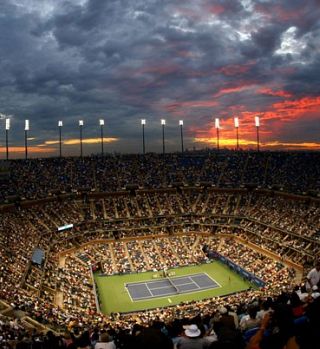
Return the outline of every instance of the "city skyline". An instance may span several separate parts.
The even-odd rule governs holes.
[[[196,2],[165,1],[113,1],[81,0],[65,1],[43,0],[40,5],[36,0],[5,0],[0,6],[3,15],[0,19],[0,114],[0,158],[5,158],[5,118],[10,116],[9,144],[11,158],[24,157],[24,122],[29,119],[28,144],[28,156],[57,156],[59,152],[58,120],[63,120],[62,138],[64,155],[79,155],[79,120],[84,120],[83,135],[84,154],[99,153],[101,143],[99,120],[104,119],[104,152],[142,152],[141,119],[145,119],[145,151],[162,152],[161,118],[166,120],[166,151],[180,151],[180,135],[179,120],[183,120],[184,149],[216,147],[215,118],[220,119],[219,142],[220,148],[236,148],[235,116],[239,118],[239,148],[256,148],[255,116],[260,116],[261,149],[274,150],[320,150],[320,138],[320,8],[318,0],[304,2],[295,0],[275,1],[228,0],[220,1],[200,0]]]

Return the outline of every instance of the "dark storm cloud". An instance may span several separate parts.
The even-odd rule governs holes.
[[[319,95],[319,39],[320,33],[318,0],[305,2],[297,1],[215,1],[205,0],[194,2],[142,0],[135,1],[123,0],[114,1],[88,0],[59,1],[49,0],[42,1],[40,6],[37,0],[7,0],[1,3],[0,32],[0,108],[2,113],[14,115],[12,133],[18,140],[24,118],[30,118],[33,132],[38,135],[38,143],[56,137],[57,120],[64,119],[66,137],[76,137],[78,118],[84,118],[88,136],[95,136],[98,118],[104,116],[109,133],[116,137],[131,139],[132,145],[139,135],[139,119],[146,116],[150,135],[157,135],[161,116],[168,119],[168,128],[173,135],[179,118],[185,119],[186,131],[192,137],[196,128],[207,128],[213,114],[227,119],[236,110],[264,112],[272,109],[272,104],[284,98],[301,98],[306,95]],[[125,144],[119,142],[119,149],[125,150]]]

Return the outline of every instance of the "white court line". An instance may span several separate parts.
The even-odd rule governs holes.
[[[150,300],[155,298],[159,299],[160,298],[167,298],[168,294],[169,295],[172,297],[180,296],[181,294],[185,295],[194,293],[198,293],[212,289],[214,289],[219,288],[215,286],[215,287],[210,286],[209,288],[202,288],[198,290],[189,290],[185,292],[175,293],[168,293],[160,295],[156,295],[152,297],[142,297],[136,298],[132,301],[135,302],[136,302],[147,299],[151,299]]]
[[[153,296],[153,294],[149,288],[147,283],[145,283],[145,285],[150,295]]]
[[[165,288],[168,288],[169,286],[173,287],[172,286],[170,283],[166,286],[158,287],[150,289],[150,291],[157,290]]]
[[[126,282],[124,285],[124,287],[125,289],[128,294],[131,301],[133,304],[134,300],[132,298],[127,286]]]
[[[219,282],[214,279],[211,278],[210,275],[209,275],[205,272],[202,273],[206,275],[207,275],[208,278],[213,281],[221,288],[222,286]]]
[[[166,298],[169,294],[170,296],[174,296],[178,295],[171,292],[170,293],[166,293],[159,295],[154,295],[150,297],[143,297],[135,298],[134,301],[139,301],[145,299],[162,298]]]
[[[124,283],[124,287],[132,303],[136,301],[136,299],[140,300],[139,299],[141,298],[132,299],[131,294],[128,288],[129,283]],[[139,285],[143,285],[143,283],[149,292],[150,296],[146,297],[143,298],[149,298],[154,297],[152,293],[151,293],[149,288],[148,287],[146,282],[143,282],[139,283]]]
[[[131,282],[127,283],[127,285],[134,284],[138,285],[139,284],[145,284],[146,282],[150,284],[161,282],[167,280],[164,278],[156,280],[154,280],[152,279],[140,282]],[[203,272],[199,272],[197,273],[190,274],[179,276],[175,276],[171,277],[170,276],[171,280],[175,280],[183,278],[189,278],[191,276],[206,274],[207,276],[207,274]]]
[[[164,294],[160,295],[154,295],[147,285],[147,284],[165,281],[165,279],[159,280],[154,280],[143,282],[135,282],[127,283],[127,285],[142,285],[144,284],[147,288],[152,297],[143,297],[135,298],[133,301],[130,295],[130,299],[134,302],[146,299],[160,298],[164,298],[170,295],[174,297],[174,296],[178,296],[183,293],[184,294],[193,293],[197,293],[211,289],[221,288],[222,287],[216,280],[211,278],[206,272],[197,272],[199,273],[190,274],[182,276],[171,278],[175,280],[183,278],[189,279],[191,281],[190,283],[178,285],[179,286],[184,285],[195,284],[198,288],[193,290],[189,290],[186,292],[180,291],[180,293],[179,294],[169,293]],[[198,276],[205,275],[209,278],[209,279],[215,283],[214,285],[209,285],[206,287],[201,287],[191,278],[198,275]],[[154,290],[160,289],[162,288],[166,288],[169,286],[164,286],[166,287],[155,288]],[[129,292],[127,288],[128,294]]]
[[[200,287],[198,283],[195,282],[192,278],[191,276],[190,278],[191,280],[194,285],[199,289],[203,288],[201,287]]]
[[[158,282],[168,281],[164,278],[160,280],[148,280],[140,282],[131,282],[126,284],[128,285],[132,285],[132,284],[136,285],[148,283],[149,284],[160,283]]]
[[[178,287],[186,285],[190,285],[195,282],[188,282],[190,283],[185,283],[177,285],[175,286]]]

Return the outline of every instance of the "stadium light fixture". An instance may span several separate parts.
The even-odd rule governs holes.
[[[162,147],[163,151],[162,152],[164,156],[165,153],[165,129],[166,121],[165,119],[161,119],[162,131]]]
[[[11,119],[7,118],[5,120],[5,128],[8,132],[10,129],[10,120]]]
[[[239,148],[239,119],[240,118],[236,117],[234,119],[234,124],[236,131],[236,149],[238,152]]]
[[[58,121],[59,135],[59,156],[61,159],[62,155],[62,133],[63,121],[59,120],[61,121]]]
[[[260,141],[259,132],[260,124],[260,120],[259,116],[255,116],[255,123],[256,129],[257,145],[257,150],[259,153],[260,149]]]
[[[99,122],[100,127],[101,143],[101,154],[103,157],[104,153],[104,123],[105,125],[104,119],[100,119]]]
[[[220,139],[219,134],[220,126],[220,122],[219,118],[215,118],[215,126],[216,130],[217,146],[217,150],[219,150],[219,141]]]
[[[24,127],[25,133],[25,158],[27,161],[28,155],[28,132],[30,128],[30,125],[29,120],[25,120],[25,129]]]
[[[145,155],[145,131],[146,119],[141,119],[142,131],[142,145],[143,155]]]
[[[10,159],[9,158],[9,144],[8,146],[9,139],[8,141],[9,136],[10,124],[10,120],[11,119],[7,118],[5,120],[5,126],[6,142],[6,160]]]
[[[79,120],[79,129],[80,133],[79,138],[80,136],[80,156],[82,159],[83,155],[83,143],[82,145],[83,141],[82,143],[83,139],[83,127],[84,123],[83,120]]]
[[[184,124],[183,120],[179,120],[180,131],[181,145],[181,151],[183,155],[184,152],[184,146],[183,131],[183,124]]]

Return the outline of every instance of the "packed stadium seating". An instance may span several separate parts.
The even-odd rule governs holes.
[[[320,340],[314,327],[319,318],[319,299],[310,295],[302,300],[303,316],[307,316],[308,325],[294,326],[294,321],[300,318],[292,313],[295,295],[303,293],[304,275],[319,257],[320,201],[320,153],[231,152],[227,151],[158,155],[118,155],[102,157],[20,160],[10,161],[0,181],[0,297],[5,315],[0,317],[0,348],[55,348],[92,347],[101,333],[108,332],[118,348],[143,348],[145,338],[152,327],[155,344],[160,334],[165,334],[171,344],[179,346],[179,335],[183,334],[183,325],[196,323],[206,339],[203,348],[223,347],[224,341],[240,333],[242,340],[233,342],[232,348],[244,348],[244,332],[249,329],[247,325],[230,327],[234,333],[225,335],[223,317],[225,308],[240,320],[249,314],[252,307],[263,309],[264,302],[268,300],[276,314],[291,314],[286,320],[292,323],[292,328],[279,328],[284,338],[295,335],[302,349],[314,339]],[[103,315],[97,311],[91,269],[97,264],[108,275],[156,270],[207,262],[207,257],[202,248],[205,244],[264,280],[267,285],[261,290],[252,289],[221,298],[212,298],[160,309],[151,309],[136,313]],[[31,263],[31,256],[36,247],[45,252],[45,259],[42,265]],[[57,229],[71,223],[74,227],[61,231]],[[36,323],[54,331],[47,333]],[[27,318],[31,327],[26,326]]]

